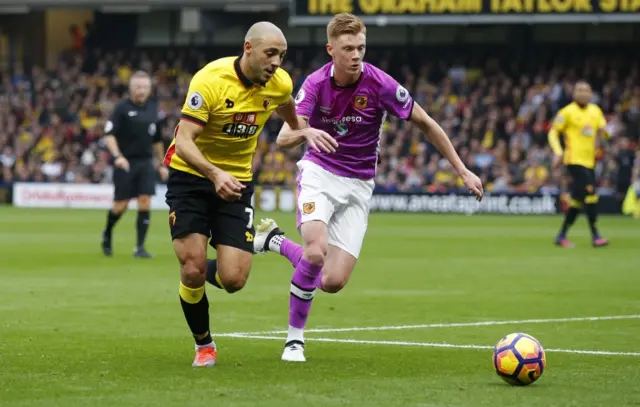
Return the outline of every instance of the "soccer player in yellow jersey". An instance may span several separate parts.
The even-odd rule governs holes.
[[[572,179],[571,194],[571,205],[566,215],[560,232],[556,238],[555,244],[564,247],[573,247],[572,243],[566,237],[568,230],[575,221],[581,210],[584,207],[592,234],[592,243],[594,247],[602,247],[608,245],[608,240],[601,238],[596,227],[598,196],[596,192],[596,183],[594,170],[596,158],[596,137],[608,138],[605,128],[607,123],[602,111],[597,105],[590,103],[592,96],[592,91],[590,85],[582,80],[575,84],[573,95],[574,101],[559,111],[547,138],[555,155],[554,168],[564,163]],[[564,134],[564,149],[562,148],[559,137],[560,132]]]
[[[214,285],[231,293],[242,289],[249,275],[254,247],[252,163],[258,136],[270,115],[275,111],[291,126],[312,145],[321,147],[329,153],[332,140],[326,133],[310,128],[303,128],[304,121],[298,119],[292,96],[292,80],[280,66],[287,49],[287,43],[280,29],[268,22],[260,22],[252,26],[246,34],[243,56],[223,58],[213,61],[196,73],[191,82],[175,137],[165,156],[165,163],[169,168],[166,201],[170,208],[169,221],[174,250],[180,264],[181,274],[179,297],[186,320],[196,342],[196,353],[193,366],[214,366],[218,352],[209,330],[208,300],[205,291],[205,280],[207,273]],[[207,261],[207,243],[216,248],[217,260]]]

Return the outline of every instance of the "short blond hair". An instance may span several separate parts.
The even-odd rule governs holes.
[[[329,40],[334,39],[342,35],[356,35],[362,33],[366,34],[366,27],[360,18],[350,13],[341,13],[334,16],[327,26],[327,36]]]

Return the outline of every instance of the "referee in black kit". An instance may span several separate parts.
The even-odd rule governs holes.
[[[155,194],[156,174],[157,169],[163,182],[167,180],[168,170],[163,164],[164,149],[159,123],[157,104],[149,99],[151,94],[151,78],[146,72],[138,71],[131,76],[129,84],[129,97],[118,102],[104,128],[104,144],[113,157],[114,170],[113,179],[115,189],[113,206],[108,213],[106,226],[102,235],[102,251],[107,256],[112,256],[112,232],[115,225],[126,210],[130,199],[137,198],[138,204],[137,231],[137,244],[134,251],[134,257],[143,258],[152,258],[151,254],[146,251],[144,244],[150,221],[151,197]]]

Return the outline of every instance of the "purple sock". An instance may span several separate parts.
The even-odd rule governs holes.
[[[298,264],[302,258],[303,250],[302,246],[286,238],[284,238],[280,246],[280,254],[287,258],[291,263],[294,268],[297,268]]]
[[[312,265],[302,257],[297,266],[291,281],[290,298],[289,325],[295,328],[304,329],[315,293],[315,281],[322,270],[322,266]]]

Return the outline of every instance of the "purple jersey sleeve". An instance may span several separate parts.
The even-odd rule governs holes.
[[[296,111],[297,115],[309,118],[311,118],[316,102],[317,97],[316,92],[316,84],[309,78],[307,78],[298,92],[295,98]]]
[[[410,120],[414,101],[407,89],[402,86],[390,76],[386,76],[383,80],[381,91],[381,95],[380,102],[385,110],[389,113],[403,120]]]

